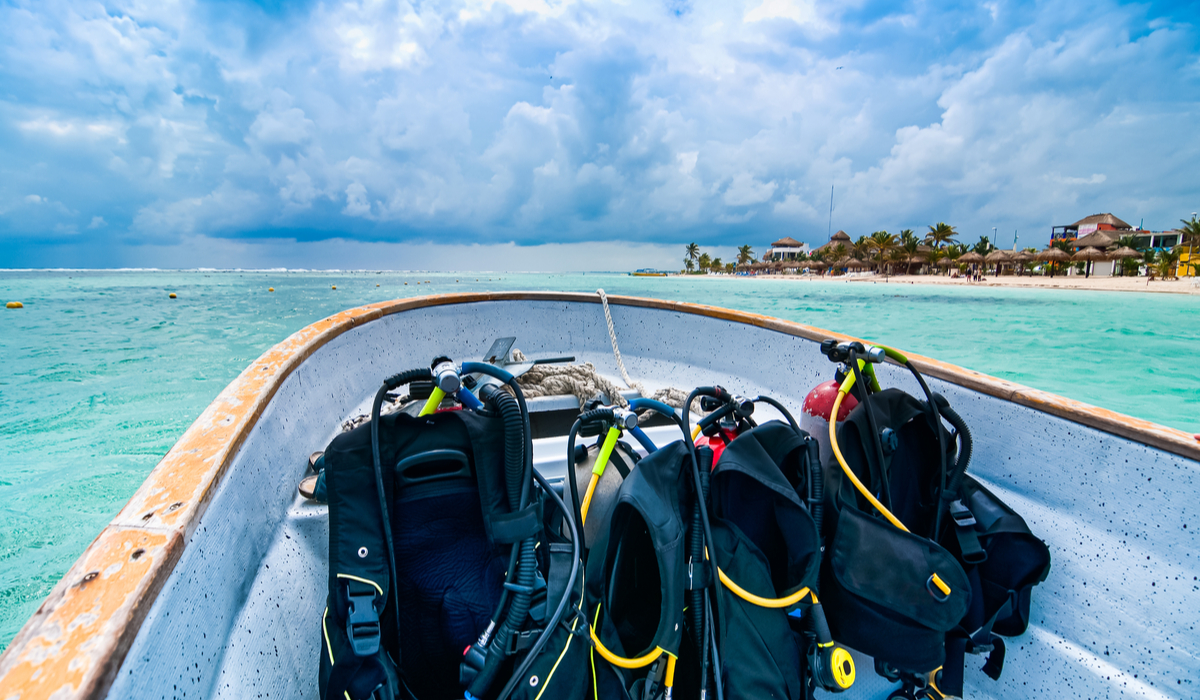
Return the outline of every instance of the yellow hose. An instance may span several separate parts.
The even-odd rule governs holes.
[[[720,581],[734,594],[746,601],[764,608],[784,608],[792,606],[799,602],[805,597],[811,595],[810,589],[805,587],[784,598],[764,598],[751,593],[742,588],[737,584],[718,566],[717,570]],[[813,602],[816,603],[816,596],[813,594]]]
[[[419,413],[419,416],[425,416],[434,413],[440,405],[446,395],[444,391],[439,387],[435,386],[432,391],[426,403]]]
[[[601,641],[596,631],[598,624],[600,612],[600,606],[598,604],[594,622],[589,631],[595,649],[608,662],[621,668],[632,669],[642,668],[652,663],[666,651],[660,647],[656,647],[650,652],[640,657],[632,658],[621,657],[608,650]]]
[[[691,436],[693,441],[697,438],[701,431],[700,425],[697,425],[693,428]]]
[[[619,429],[615,426],[610,427],[592,470],[593,475],[588,485],[581,507],[581,524],[585,524],[588,511],[596,486],[607,466],[620,434]]]
[[[829,424],[830,444],[836,459],[843,471],[860,493],[887,519],[895,526],[905,532],[909,532],[902,522],[898,519],[877,499],[873,496],[852,471],[846,462],[840,450],[836,436],[837,416],[843,399],[854,384],[854,375],[850,374],[844,381],[835,400],[831,414]]]

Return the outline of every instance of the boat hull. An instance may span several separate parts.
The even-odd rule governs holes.
[[[573,355],[611,376],[618,375],[603,314],[594,295],[512,293],[429,297],[362,307],[328,318],[293,335],[250,366],[200,417],[62,581],[0,659],[0,698],[81,697],[316,697],[318,627],[326,585],[327,510],[296,498],[295,487],[309,453],[327,445],[341,421],[363,405],[386,374],[425,364],[436,355],[473,360],[497,337],[513,335],[527,356]],[[1185,697],[1195,690],[1195,659],[1200,658],[1195,576],[1200,572],[1194,531],[1200,526],[1193,497],[1200,485],[1200,451],[1188,435],[927,359],[915,358],[933,389],[945,395],[973,428],[976,448],[970,471],[1019,512],[1051,547],[1055,570],[1035,595],[1031,631],[1011,643],[1004,678],[994,683],[973,667],[967,673],[968,697],[1117,696]],[[653,388],[666,383],[682,388],[717,383],[744,394],[769,393],[797,413],[808,390],[830,376],[831,367],[815,343],[836,334],[757,315],[686,304],[609,297],[628,373]],[[551,478],[562,473],[562,453],[549,441],[538,446],[538,465]],[[875,697],[887,687],[866,668],[850,697]],[[904,370],[884,366],[880,381],[916,393],[918,389]]]

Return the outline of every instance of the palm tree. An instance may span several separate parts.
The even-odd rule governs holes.
[[[733,273],[736,268],[735,262],[727,262],[724,267],[726,273]]]
[[[704,253],[699,256],[698,261],[698,267],[701,272],[706,272],[710,268],[711,264],[711,257],[706,253]]]
[[[712,259],[710,263],[710,269],[715,270],[719,270],[723,269],[723,263],[721,258],[717,257]]]
[[[1179,257],[1179,252],[1174,250],[1167,249],[1163,249],[1158,251],[1153,264],[1154,271],[1159,277],[1164,279],[1174,276],[1174,269]]]
[[[1194,214],[1191,220],[1180,220],[1183,225],[1180,230],[1180,244],[1177,250],[1182,249],[1186,241],[1187,247],[1188,260],[1185,264],[1192,268],[1192,274],[1196,275],[1200,275],[1200,259],[1197,258],[1195,247],[1197,243],[1200,243],[1200,221]]]
[[[695,264],[691,257],[685,257],[683,260],[687,272],[690,273],[693,271]]]
[[[935,225],[929,226],[929,232],[925,237],[926,241],[930,243],[936,248],[944,247],[948,243],[952,242],[957,233],[953,227],[943,222],[940,222]]]
[[[973,251],[982,255],[986,255],[996,248],[990,241],[988,236],[981,236],[979,241],[972,247]]]
[[[897,250],[901,253],[903,258],[906,262],[906,274],[911,274],[911,267],[912,263],[908,261],[919,253],[919,242],[910,230],[901,231],[901,242]],[[906,238],[904,233],[908,233]]]
[[[847,255],[847,251],[845,245],[839,242],[829,252],[827,258],[834,265]]]
[[[685,247],[686,253],[686,258],[694,263],[697,261],[700,255],[699,245],[693,242],[689,244]],[[688,270],[692,270],[692,266],[688,266]]]
[[[752,263],[754,260],[754,251],[750,245],[741,245],[738,249],[737,261],[738,265],[746,265]]]
[[[897,246],[896,236],[885,231],[878,231],[871,234],[870,239],[873,248],[875,249],[880,267],[882,266],[885,258],[889,252]]]
[[[872,245],[872,241],[865,236],[860,236],[853,244],[851,250],[851,256],[859,260],[866,260],[869,255]]]

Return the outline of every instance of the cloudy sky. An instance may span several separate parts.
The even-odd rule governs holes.
[[[0,0],[0,267],[239,266],[507,269],[624,269],[634,266],[679,267],[683,243],[695,241],[721,255],[746,242],[760,252],[782,234],[817,244],[827,238],[833,187],[832,227],[856,235],[950,222],[970,241],[996,227],[1000,244],[1041,245],[1052,227],[1104,210],[1151,229],[1169,228],[1200,208],[1200,14],[1196,2],[1121,4],[1100,0],[1044,3],[755,0],[701,3],[687,0],[465,0],[445,2],[228,2]]]

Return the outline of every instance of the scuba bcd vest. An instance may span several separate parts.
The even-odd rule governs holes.
[[[610,516],[589,552],[585,612],[594,639],[590,662],[595,697],[603,699],[638,700],[657,696],[661,690],[654,685],[661,664],[672,663],[679,656],[682,633],[686,569],[684,555],[685,524],[682,518],[690,458],[685,443],[676,441],[643,458],[621,483]]]
[[[806,434],[780,421],[770,421],[738,436],[724,449],[712,474],[709,494],[714,556],[721,575],[718,633],[725,698],[785,698],[799,700],[809,697],[806,663],[816,644],[803,624],[787,612],[815,599],[821,557],[819,532],[809,508],[819,503],[821,474],[816,442]]]
[[[392,377],[378,393],[371,421],[335,438],[324,455],[330,519],[328,608],[323,617],[319,681],[322,700],[348,697],[352,700],[464,697],[533,697],[553,681],[553,697],[582,698],[583,679],[549,672],[557,657],[582,656],[568,616],[558,616],[559,624],[547,628],[560,602],[569,598],[575,606],[582,598],[582,581],[571,545],[550,534],[542,507],[546,492],[533,483],[522,411],[512,396],[492,386],[480,389],[484,409],[446,411],[415,417],[402,412],[379,416],[383,393],[413,379],[431,378],[427,369]]]
[[[906,693],[919,688],[926,698],[963,694],[963,653],[992,653],[984,671],[998,679],[1004,658],[1004,644],[996,634],[1021,634],[1028,621],[1031,588],[1049,573],[1049,554],[1045,544],[1032,535],[1022,518],[965,473],[972,451],[970,430],[943,397],[926,393],[934,403],[917,399],[895,388],[871,393],[861,380],[856,388],[860,402],[836,433],[844,465],[831,454],[826,464],[827,544],[821,591],[833,633],[838,640],[875,658],[876,670],[892,680],[902,680]],[[857,488],[845,472],[846,467],[907,531],[898,527]],[[926,389],[911,363],[905,363]]]

